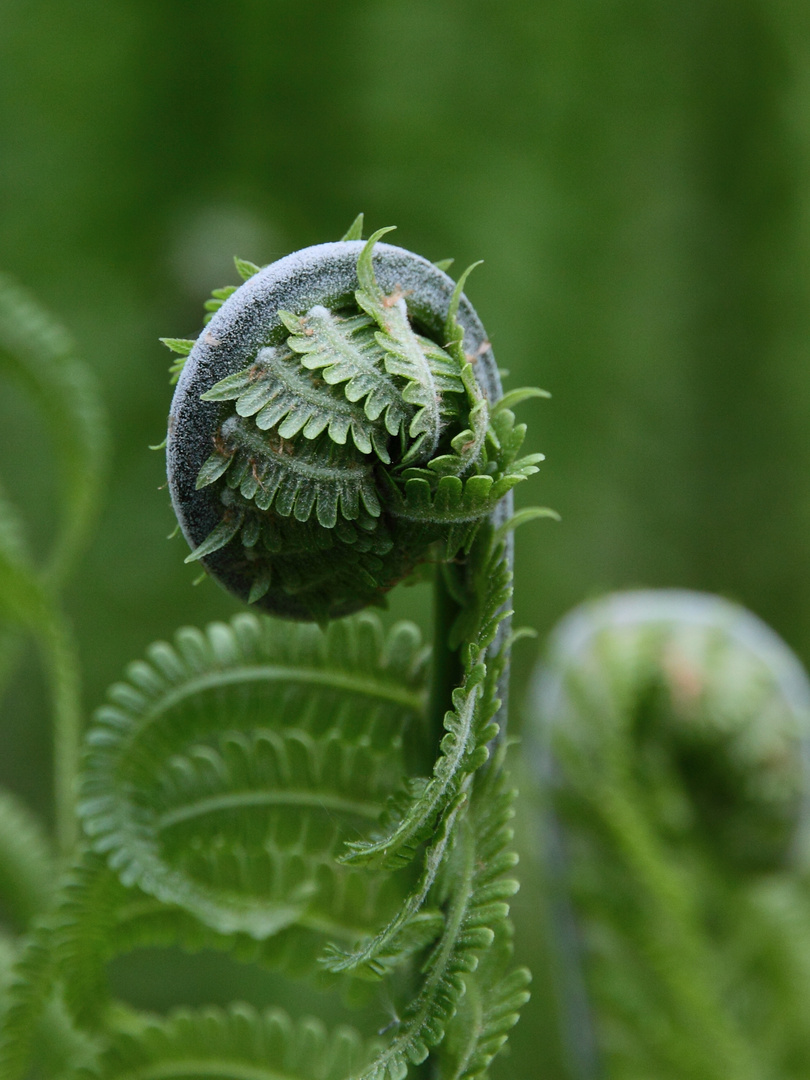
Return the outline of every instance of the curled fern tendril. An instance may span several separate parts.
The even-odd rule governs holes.
[[[215,297],[216,311],[182,367],[172,407],[167,448],[170,490],[180,524],[193,550],[189,558],[246,601],[286,617],[322,621],[371,605],[425,560],[452,558],[470,546],[476,530],[515,485],[534,472],[541,455],[518,456],[525,430],[506,408],[493,411],[501,390],[483,329],[462,292],[466,273],[457,284],[425,259],[380,242],[384,228],[364,243],[354,239],[307,249],[252,274],[239,290]],[[171,345],[183,352],[187,344],[173,339]]]

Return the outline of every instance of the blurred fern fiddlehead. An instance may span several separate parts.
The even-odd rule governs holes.
[[[544,851],[553,894],[551,928],[560,950],[559,981],[569,1054],[577,1078],[766,1078],[796,1080],[810,1072],[810,1041],[802,1014],[810,988],[810,897],[808,893],[808,737],[810,733],[810,684],[798,660],[769,628],[742,608],[716,597],[680,591],[621,593],[578,607],[556,629],[532,693],[532,745],[537,778],[548,795]]]
[[[79,807],[86,840],[51,912],[37,926],[15,973],[0,1046],[0,1075],[22,1078],[46,1001],[57,1002],[89,1047],[78,1076],[102,1080],[237,1077],[253,1080],[400,1080],[410,1074],[461,1080],[484,1075],[527,998],[528,973],[511,962],[511,792],[503,768],[510,625],[512,528],[540,510],[512,514],[511,488],[535,471],[538,455],[518,457],[526,426],[517,424],[511,407],[540,391],[518,390],[503,396],[489,343],[461,287],[436,266],[402,249],[360,238],[361,219],[343,241],[304,250],[263,269],[237,259],[244,285],[214,292],[208,324],[196,341],[165,339],[179,357],[167,445],[171,498],[195,563],[254,609],[203,631],[181,629],[173,644],[156,643],[113,689],[88,736]],[[113,958],[142,945],[218,950],[295,980],[312,1013],[333,996],[359,1008],[353,1024],[333,1026],[277,1008],[186,1009],[164,1017],[141,1014],[111,997],[105,969]],[[399,623],[387,632],[367,607],[421,567],[436,578],[436,628],[432,664],[414,625]]]

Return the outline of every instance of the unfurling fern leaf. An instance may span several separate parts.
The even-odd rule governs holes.
[[[368,315],[339,315],[320,305],[315,305],[303,316],[282,312],[281,317],[291,336],[287,340],[287,345],[301,357],[300,362],[308,371],[319,371],[328,387],[346,384],[343,390],[346,401],[363,404],[365,414],[371,422],[382,420],[388,435],[397,436],[414,411],[403,400],[398,384],[384,368],[384,351],[375,338],[376,322]]]
[[[174,507],[193,555],[216,580],[244,600],[284,617],[322,622],[382,601],[384,594],[422,562],[454,556],[513,487],[536,471],[539,454],[516,458],[525,430],[507,408],[496,408],[501,386],[482,326],[460,290],[442,271],[412,253],[378,242],[382,229],[365,244],[358,240],[322,245],[287,257],[250,277],[238,291],[225,298],[183,366],[172,405],[167,448],[169,484]]]
[[[78,805],[85,836],[55,900],[20,954],[0,1035],[2,1080],[22,1080],[46,1003],[61,1002],[90,1049],[64,1080],[248,1080],[400,1080],[429,1057],[436,1080],[471,1080],[485,1074],[527,996],[528,973],[512,968],[509,902],[512,895],[511,802],[503,768],[512,591],[511,530],[535,512],[512,513],[511,489],[534,472],[541,455],[519,456],[525,432],[510,409],[532,390],[504,398],[484,330],[458,283],[424,259],[373,238],[363,244],[359,218],[343,241],[302,251],[264,269],[237,259],[244,286],[215,290],[199,340],[163,339],[180,356],[167,440],[169,491],[193,560],[239,598],[290,623],[248,613],[156,644],[113,688],[88,734]],[[339,990],[344,1007],[361,1004],[355,1030],[242,1006],[149,1017],[114,1000],[106,973],[111,960],[135,949],[157,945],[214,950],[307,983],[308,994]],[[360,608],[384,604],[387,591],[418,567],[436,564],[437,630],[431,659],[411,624],[383,625]],[[386,1006],[397,1019],[380,1031]]]

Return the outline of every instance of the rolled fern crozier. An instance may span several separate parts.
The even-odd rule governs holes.
[[[324,622],[375,603],[419,564],[433,558],[445,560],[468,548],[481,521],[495,513],[497,521],[508,516],[509,500],[497,506],[514,485],[535,471],[540,454],[517,459],[524,432],[502,398],[498,371],[481,322],[461,290],[466,273],[457,284],[430,261],[401,248],[378,242],[382,229],[365,243],[355,238],[306,248],[261,269],[238,262],[247,281],[236,290],[219,290],[210,306],[217,309],[182,365],[170,415],[167,449],[169,487],[174,508],[192,554],[219,583],[242,599],[283,617]]]

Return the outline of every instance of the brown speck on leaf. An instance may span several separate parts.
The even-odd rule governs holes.
[[[469,363],[475,364],[479,358],[491,348],[491,342],[488,340],[484,340],[478,347],[474,353],[465,353],[465,356]]]
[[[220,427],[215,432],[212,437],[212,441],[216,452],[223,457],[232,457],[235,451],[234,447],[228,445]]]
[[[263,483],[262,478],[259,474],[256,460],[253,458],[250,459],[251,471],[253,478],[261,489],[266,492],[266,489]]]
[[[395,306],[399,301],[407,296],[412,294],[413,290],[403,290],[400,284],[395,286],[393,293],[383,297],[382,303],[384,307],[389,308]]]
[[[274,430],[269,430],[266,436],[267,441],[270,451],[278,455],[283,454],[290,456],[295,455],[295,444],[291,441],[283,438]]]

